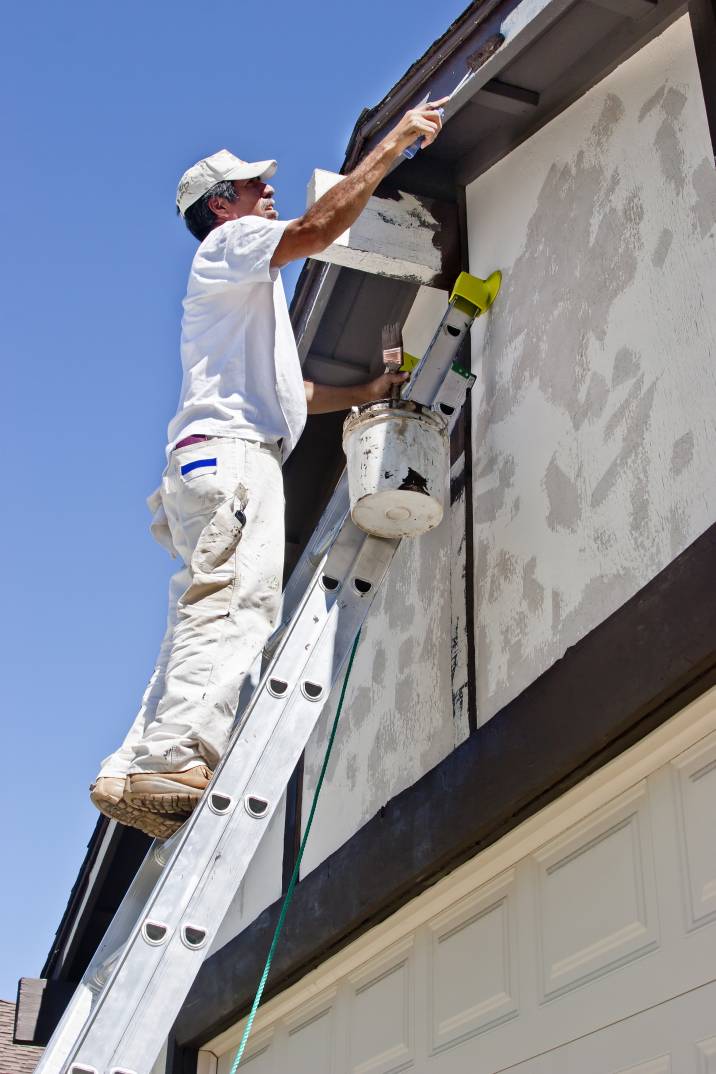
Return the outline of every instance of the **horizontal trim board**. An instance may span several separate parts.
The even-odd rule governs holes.
[[[464,862],[492,844],[577,783],[634,744],[716,682],[716,602],[711,598],[716,567],[716,528],[715,524],[616,612],[565,653],[564,657],[418,782],[394,798],[354,836],[299,884],[276,956],[266,998],[275,995]],[[200,1046],[240,1019],[251,1001],[280,909],[278,902],[205,963],[176,1024],[177,1039],[182,1045]]]

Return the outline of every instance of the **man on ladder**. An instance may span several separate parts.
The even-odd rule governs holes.
[[[298,219],[279,223],[269,179],[276,169],[276,161],[246,163],[224,149],[192,166],[180,179],[176,207],[200,245],[191,266],[182,322],[181,350],[183,381],[178,411],[168,430],[168,463],[161,486],[148,502],[154,513],[152,531],[184,564],[170,582],[168,623],[158,660],[138,713],[122,746],[105,760],[89,793],[100,812],[155,837],[167,838],[185,821],[207,786],[229,740],[243,681],[274,627],[280,601],[284,531],[281,465],[295,445],[308,414],[347,410],[350,406],[389,396],[391,385],[402,382],[407,374],[384,374],[364,385],[342,388],[303,381],[279,270],[284,264],[324,250],[357,219],[376,187],[405,150],[421,138],[423,147],[432,143],[442,127],[438,101],[412,109],[363,161]]]

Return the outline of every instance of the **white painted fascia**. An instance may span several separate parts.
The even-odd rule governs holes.
[[[395,198],[371,196],[357,220],[326,249],[313,255],[313,259],[386,277],[404,280],[422,285],[434,284],[442,269],[442,253],[434,238],[440,227],[422,199],[401,191]],[[331,189],[346,177],[323,169],[315,169],[307,188],[307,209]]]

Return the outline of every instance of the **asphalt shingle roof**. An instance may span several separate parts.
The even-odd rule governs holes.
[[[15,1003],[0,1000],[0,1074],[33,1074],[43,1051],[41,1047],[13,1044],[13,1031],[15,1011]]]

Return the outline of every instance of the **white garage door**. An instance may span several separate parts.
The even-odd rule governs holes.
[[[712,691],[641,743],[411,903],[267,1005],[259,1016],[243,1067],[254,1074],[387,1074],[410,1069],[422,1074],[617,1074],[716,1074],[716,691]],[[234,1027],[202,1054],[201,1074],[229,1073],[241,1027]]]

